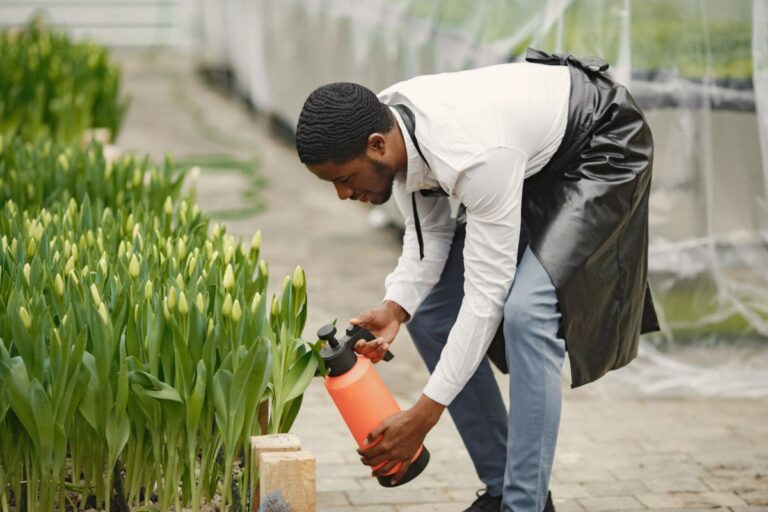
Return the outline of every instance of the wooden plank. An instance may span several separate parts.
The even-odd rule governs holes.
[[[291,434],[273,434],[269,435],[255,436],[251,437],[251,474],[252,506],[252,512],[258,511],[261,500],[259,481],[260,473],[260,456],[265,453],[271,453],[298,452],[301,448],[298,436]]]
[[[309,452],[303,451],[295,452],[267,452],[260,455],[261,478],[259,483],[261,496],[267,496],[274,491],[278,490],[287,504],[293,512],[316,512],[317,503],[316,492],[316,464],[315,457]]]

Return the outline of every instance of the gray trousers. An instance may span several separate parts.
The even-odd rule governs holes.
[[[561,371],[565,353],[565,341],[558,336],[560,316],[555,289],[545,270],[528,248],[520,261],[509,297],[505,305],[503,326],[510,377],[509,386],[510,410],[506,409],[488,360],[484,359],[465,387],[447,408],[465,444],[479,477],[491,495],[503,495],[503,511],[541,512],[545,506],[558,432],[561,406]],[[440,279],[408,323],[407,328],[430,373],[434,370],[458,313],[463,297],[463,253],[465,229],[462,224],[456,232],[446,265]]]

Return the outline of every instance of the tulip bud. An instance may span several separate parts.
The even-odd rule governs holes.
[[[197,204],[193,204],[193,205],[190,211],[191,217],[193,218],[197,217],[197,216],[199,212],[199,208]]]
[[[34,238],[31,238],[28,243],[27,246],[27,257],[31,258],[32,257],[36,254],[37,250],[37,243]]]
[[[188,265],[188,278],[192,278],[195,272],[196,268],[197,261],[196,256],[192,255],[189,260]]]
[[[73,270],[68,274],[70,278],[76,286],[79,285],[79,279],[75,271]]]
[[[108,265],[106,255],[106,253],[103,253],[102,256],[99,261],[99,266],[101,270],[102,274],[106,275],[108,270]]]
[[[30,315],[26,308],[24,306],[20,306],[19,311],[19,315],[23,324],[28,331],[31,327],[32,323]]]
[[[71,255],[76,259],[78,258],[79,250],[78,245],[74,243],[71,246]]]
[[[133,213],[130,213],[127,218],[125,224],[125,231],[128,233],[132,233],[132,232],[134,228],[135,222]]]
[[[221,234],[222,230],[220,225],[221,224],[217,223],[213,226],[212,230],[212,234],[213,238],[219,238]]]
[[[167,215],[171,215],[173,207],[173,203],[171,197],[167,196],[165,201],[164,204],[164,210]]]
[[[171,314],[168,305],[168,301],[167,297],[163,299],[163,311],[164,317],[168,322],[171,318]]]
[[[65,265],[65,269],[64,270],[65,274],[69,274],[74,270],[75,264],[75,260],[74,256],[71,256],[67,261]]]
[[[255,315],[261,296],[258,292],[254,295],[251,305],[251,312]]]
[[[203,293],[198,293],[196,299],[196,305],[198,309],[198,310],[201,314],[205,314],[205,309],[204,298],[202,294]]]
[[[16,238],[13,238],[10,245],[11,253],[11,254],[15,255],[17,252],[18,247],[18,243]]]
[[[293,285],[295,289],[299,290],[303,288],[305,284],[304,272],[300,266],[297,266],[294,272],[293,277]]]
[[[175,309],[177,301],[177,292],[175,288],[171,287],[168,293],[168,307],[171,312]]]
[[[86,275],[88,274],[90,270],[88,265],[86,264],[81,270],[81,275],[87,276]]]
[[[26,262],[23,268],[23,274],[26,281],[27,285],[30,285],[30,282],[31,266],[27,263]]]
[[[224,301],[222,305],[222,313],[225,317],[229,317],[231,315],[232,307],[232,298],[231,296],[228,292],[227,294]]]
[[[105,304],[103,302],[99,304],[98,308],[98,312],[103,322],[106,324],[109,322],[109,319]]]
[[[184,239],[180,237],[177,241],[177,255],[179,260],[184,260],[185,257],[187,253],[186,245]]]
[[[89,229],[86,233],[86,239],[88,247],[92,247],[95,243],[95,238],[92,230]]]
[[[227,243],[224,248],[224,262],[225,264],[229,264],[234,254],[234,248],[232,244],[228,243]]]
[[[268,265],[265,260],[261,260],[259,263],[259,272],[261,276],[267,276],[268,274]]]
[[[233,304],[232,307],[231,316],[234,323],[237,323],[242,317],[242,310],[238,299],[236,299]]]
[[[122,259],[125,255],[126,251],[126,245],[125,243],[122,239],[121,241],[118,248],[118,254],[117,252],[118,259]]]
[[[257,230],[253,236],[251,242],[250,251],[253,256],[257,255],[260,249],[262,238],[262,234],[260,230]]]
[[[153,292],[153,285],[151,280],[148,280],[145,285],[144,290],[144,297],[147,301],[151,300]]]
[[[186,296],[184,292],[183,291],[179,293],[178,306],[178,311],[183,315],[185,315],[189,312]]]
[[[133,254],[130,261],[129,266],[129,274],[132,278],[136,278],[139,275],[140,271],[139,263],[135,254]]]
[[[55,278],[54,283],[55,291],[58,296],[63,296],[64,290],[64,285],[63,280],[60,274],[57,274]]]
[[[213,332],[214,328],[214,323],[212,318],[210,318],[208,323],[207,330],[207,335],[209,335]]]
[[[231,265],[227,265],[223,279],[223,285],[224,289],[228,291],[232,289],[234,285],[234,274],[233,269]]]
[[[132,230],[131,233],[131,237],[134,238],[141,233],[140,232],[141,225],[137,223],[137,224],[134,225]]]
[[[93,300],[95,304],[98,304],[102,302],[100,296],[98,289],[95,283],[91,283],[90,290]]]
[[[279,303],[277,297],[278,296],[273,296],[272,306],[271,311],[272,316],[276,317],[279,316]]]
[[[210,240],[206,240],[205,244],[205,248],[207,255],[208,258],[210,259],[212,255],[213,251],[213,245]]]
[[[179,288],[183,290],[185,286],[185,282],[181,273],[178,273],[176,279],[176,283],[178,284]]]

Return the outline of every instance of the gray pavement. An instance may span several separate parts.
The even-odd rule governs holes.
[[[196,78],[189,58],[162,53],[150,58],[136,54],[119,55],[124,66],[126,91],[133,99],[125,128],[117,142],[122,148],[159,158],[169,151],[179,158],[197,155],[223,154],[242,159],[258,158],[258,171],[270,182],[262,193],[267,209],[252,217],[224,222],[229,232],[249,239],[258,228],[263,232],[263,256],[270,265],[272,283],[277,284],[300,263],[308,277],[309,317],[305,338],[311,339],[317,327],[338,317],[341,325],[361,310],[378,304],[383,294],[383,277],[393,268],[400,251],[398,232],[368,226],[366,205],[338,201],[331,186],[314,178],[301,166],[292,147],[270,136],[265,121],[246,112],[241,103],[209,89]],[[610,394],[611,383],[570,391],[565,370],[564,375],[564,400],[559,442],[551,487],[558,511],[701,510],[768,511],[768,399],[651,398],[625,392],[619,397]],[[317,456],[319,509],[323,511],[400,512],[459,511],[474,499],[474,492],[482,487],[447,413],[425,440],[433,459],[422,477],[399,489],[381,489],[358,459],[353,440],[318,379],[309,388],[294,429],[305,448]],[[377,368],[403,408],[410,406],[418,397],[428,375],[404,329],[392,347],[396,359]],[[203,209],[214,210],[246,204],[241,193],[248,185],[242,173],[226,172],[203,172],[198,181],[198,198]],[[499,385],[506,389],[506,379],[499,374]]]

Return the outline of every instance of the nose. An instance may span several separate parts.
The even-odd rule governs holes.
[[[342,200],[348,199],[353,196],[354,192],[353,189],[341,183],[334,183],[338,197]]]

